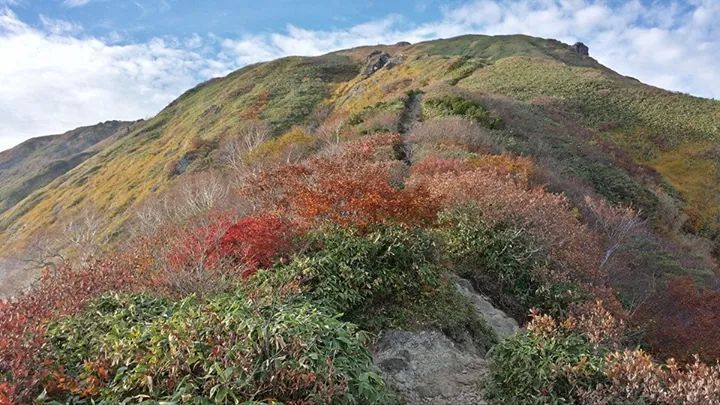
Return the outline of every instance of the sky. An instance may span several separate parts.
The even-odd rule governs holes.
[[[461,0],[450,1],[420,0],[381,1],[299,0],[0,0],[0,151],[32,137],[58,133],[112,119],[131,120],[151,117],[184,91],[211,77],[221,76],[250,63],[269,60],[288,55],[316,55],[353,46],[444,38],[465,34],[523,34],[558,39],[569,44],[581,40],[589,46],[591,55],[604,65],[654,86],[720,100],[720,0],[663,1],[535,0]]]

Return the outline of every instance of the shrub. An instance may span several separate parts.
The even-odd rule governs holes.
[[[491,359],[486,394],[487,399],[494,403],[519,403],[523,404],[538,403],[577,403],[583,389],[589,389],[603,381],[602,369],[603,365],[603,357],[597,354],[592,345],[581,333],[559,327],[551,317],[536,316],[528,326],[528,331],[511,336],[491,349]]]
[[[486,396],[491,402],[534,403],[574,403],[607,404],[642,403],[665,404],[690,403],[696,404],[717,403],[720,399],[720,366],[711,367],[696,360],[684,367],[672,360],[664,364],[658,364],[646,353],[641,350],[620,350],[618,337],[622,335],[622,323],[616,320],[603,308],[602,303],[597,303],[581,316],[572,316],[560,322],[551,317],[534,312],[526,333],[516,334],[497,345],[489,352],[491,357],[489,380],[486,387]]]
[[[379,102],[373,105],[364,107],[361,111],[351,114],[348,119],[348,125],[355,126],[364,122],[367,118],[382,112],[399,113],[404,109],[404,99],[400,98],[389,101]]]
[[[442,153],[442,157],[452,157],[447,155],[461,151],[466,154],[473,153],[489,153],[493,151],[490,132],[475,121],[460,116],[449,116],[430,119],[414,125],[408,137],[413,150],[413,156],[423,157],[427,155]]]
[[[411,186],[422,185],[430,192],[432,197],[440,199],[442,205],[450,207],[457,205],[472,204],[482,215],[483,221],[491,228],[497,224],[503,224],[521,229],[545,251],[551,264],[545,277],[559,283],[571,280],[594,294],[600,294],[606,302],[613,301],[612,295],[606,291],[607,280],[598,270],[601,254],[598,238],[579,219],[573,212],[567,200],[564,196],[547,192],[541,188],[529,188],[528,180],[523,178],[522,171],[506,175],[490,166],[456,174],[449,172],[428,176],[412,176],[408,182]]]
[[[168,252],[167,261],[171,268],[176,270],[189,269],[206,270],[233,269],[244,277],[250,276],[260,267],[270,267],[273,261],[291,250],[295,227],[287,221],[273,214],[258,214],[260,215],[242,217],[236,221],[231,221],[228,216],[222,216],[216,219],[209,225],[186,231]]]
[[[473,120],[490,129],[498,129],[502,127],[502,119],[498,117],[493,116],[485,107],[478,103],[460,96],[452,95],[447,95],[426,99],[424,102],[425,113],[430,117],[441,116],[461,116]]]
[[[396,226],[381,226],[364,235],[347,229],[322,230],[313,235],[311,244],[313,248],[287,265],[258,274],[255,280],[265,291],[287,291],[295,288],[297,293],[321,305],[344,314],[343,319],[356,323],[364,329],[377,332],[388,327],[418,328],[437,328],[458,341],[468,337],[482,350],[487,350],[496,340],[494,334],[474,312],[469,302],[457,292],[451,279],[444,276],[436,261],[438,254],[435,248],[435,240],[421,231],[404,229]]]
[[[294,127],[279,137],[268,140],[258,145],[248,152],[246,159],[248,163],[289,162],[294,162],[299,160],[306,155],[313,149],[315,142],[315,138],[307,133],[299,127]]]
[[[610,352],[605,357],[605,374],[610,382],[599,386],[582,393],[583,402],[599,404],[634,403],[677,404],[681,403],[694,404],[708,404],[720,402],[720,366],[709,366],[696,360],[692,363],[682,366],[671,360],[665,364],[656,364],[649,355],[641,350],[626,350],[621,352]]]
[[[247,270],[242,274],[247,277],[253,273],[259,267],[269,267],[279,255],[288,253],[292,246],[291,239],[294,233],[291,225],[286,221],[274,215],[268,214],[262,214],[257,216],[243,217],[234,224],[230,226],[220,240],[218,254],[223,257],[231,257],[234,261],[243,263]]]
[[[283,279],[297,275],[303,277],[305,294],[326,306],[345,314],[348,320],[355,320],[361,317],[368,317],[370,312],[380,310],[417,298],[424,293],[432,292],[439,283],[440,271],[433,261],[435,254],[433,240],[418,231],[409,231],[390,226],[377,229],[365,235],[356,234],[353,230],[332,229],[313,235],[315,250],[296,258],[286,266],[274,271],[283,273]]]
[[[352,325],[342,322],[307,303],[256,302],[238,292],[219,296],[204,304],[189,298],[175,304],[143,295],[105,296],[96,301],[82,314],[61,320],[49,326],[47,333],[50,344],[46,348],[47,360],[56,366],[46,384],[47,398],[62,401],[90,400],[116,403],[141,398],[154,401],[184,402],[189,400],[215,402],[261,401],[297,403],[336,402],[386,403],[390,399],[366,349],[367,338]]]
[[[443,239],[447,257],[460,274],[472,280],[477,288],[490,296],[494,301],[522,321],[530,308],[538,308],[554,314],[562,314],[566,312],[570,304],[581,299],[582,295],[577,285],[565,279],[553,279],[551,265],[545,252],[523,229],[504,222],[487,223],[477,206],[467,205],[444,211],[439,218],[442,226],[439,232]]]
[[[157,246],[156,241],[146,241],[138,240],[131,251],[117,253],[111,256],[76,267],[63,266],[53,271],[46,270],[33,290],[17,296],[13,301],[0,305],[0,386],[7,382],[6,395],[15,403],[29,403],[38,393],[38,383],[48,376],[48,369],[38,356],[44,344],[43,329],[46,323],[61,316],[75,313],[80,310],[92,299],[108,291],[125,291],[129,292],[158,289],[147,262],[153,261],[151,253]]]
[[[682,362],[692,362],[696,354],[700,359],[707,362],[715,362],[720,360],[720,312],[720,292],[696,287],[692,278],[687,276],[671,279],[663,290],[649,297],[638,309],[636,315],[636,321],[647,329],[646,340],[652,352],[661,358],[674,358]]]
[[[652,217],[657,209],[659,203],[657,197],[645,187],[635,180],[623,170],[615,166],[603,163],[584,161],[580,159],[575,159],[578,161],[572,163],[572,172],[579,177],[589,180],[595,190],[613,204],[618,204],[632,206],[642,211],[643,215],[647,217]]]
[[[365,227],[384,222],[395,222],[410,225],[431,223],[434,219],[438,206],[423,187],[405,187],[402,183],[403,163],[393,159],[392,146],[399,142],[399,137],[395,134],[369,137],[347,144],[334,155],[323,158],[312,158],[298,165],[287,165],[265,172],[241,191],[242,196],[255,202],[258,207],[276,210],[280,208],[303,223],[316,224],[328,221],[345,226]]]
[[[411,176],[430,176],[450,172],[457,174],[464,171],[468,171],[470,167],[465,160],[459,159],[447,159],[439,157],[435,155],[430,155],[412,165],[411,170]]]

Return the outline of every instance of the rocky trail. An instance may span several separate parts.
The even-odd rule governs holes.
[[[412,164],[412,156],[411,149],[407,141],[407,134],[422,118],[422,92],[410,92],[405,102],[405,106],[399,118],[397,129],[401,136],[402,141],[394,147],[397,159],[402,161],[409,166]]]
[[[404,401],[409,404],[479,404],[484,403],[482,392],[483,381],[488,371],[485,354],[480,352],[472,345],[462,345],[452,340],[437,330],[410,331],[388,330],[382,334],[375,347],[374,354],[374,361],[381,371],[386,382],[403,397]],[[519,328],[517,322],[502,311],[494,307],[488,299],[477,292],[468,280],[460,279],[456,282],[456,287],[461,294],[469,299],[476,311],[492,328],[501,340],[515,333]]]
[[[464,344],[454,341],[438,330],[407,331],[403,330],[385,330],[375,345],[373,357],[375,364],[379,367],[385,380],[402,398],[407,404],[479,404],[484,403],[482,390],[483,382],[488,371],[485,353],[481,353],[472,343]],[[502,311],[494,307],[488,299],[477,292],[468,280],[460,278],[456,281],[457,291],[471,302],[476,312],[494,331],[500,340],[515,333],[519,328],[517,322]],[[412,162],[411,148],[407,140],[407,135],[422,118],[422,92],[414,91],[409,93],[405,103],[405,107],[400,116],[397,129],[401,136],[402,141],[395,146],[396,157],[410,166]]]

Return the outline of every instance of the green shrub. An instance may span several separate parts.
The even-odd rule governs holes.
[[[553,333],[541,333],[527,332],[513,335],[491,349],[489,373],[485,393],[487,399],[492,403],[537,404],[555,404],[578,403],[580,390],[593,388],[597,384],[603,381],[603,355],[599,354],[582,334],[575,332]]]
[[[438,232],[444,242],[448,260],[453,264],[460,275],[473,281],[477,289],[488,295],[499,305],[519,320],[523,320],[530,308],[538,308],[550,314],[563,314],[570,303],[580,299],[579,289],[574,284],[553,282],[548,275],[551,263],[540,245],[532,240],[524,230],[506,222],[491,225],[483,220],[481,212],[473,204],[449,209],[441,214],[440,220],[443,225]]]
[[[570,162],[571,170],[579,177],[584,178],[590,181],[596,191],[610,202],[616,204],[628,205],[640,210],[644,216],[651,217],[656,211],[659,204],[657,197],[650,191],[635,180],[623,170],[613,165],[576,158]]]
[[[354,320],[375,308],[389,307],[408,300],[414,300],[424,293],[431,293],[440,282],[440,269],[432,262],[436,254],[433,240],[420,231],[409,231],[395,226],[384,226],[365,235],[359,234],[352,230],[332,229],[321,231],[310,237],[315,250],[296,258],[286,266],[274,270],[283,279],[290,277],[301,277],[304,281],[304,295],[326,307],[344,313],[347,320]]]
[[[219,296],[203,304],[191,298],[173,304],[143,295],[106,296],[97,300],[82,314],[60,320],[47,328],[47,356],[57,367],[44,399],[75,402],[85,398],[108,403],[133,402],[146,400],[196,403],[250,401],[376,403],[392,402],[366,348],[368,338],[354,326],[329,315],[307,302],[270,300],[264,303],[247,298],[242,291]]]
[[[498,129],[502,127],[502,119],[494,116],[482,105],[474,101],[459,96],[449,95],[431,98],[424,101],[424,111],[429,117],[450,116],[461,116],[475,121],[491,129]]]
[[[405,108],[404,99],[400,98],[391,100],[379,102],[373,105],[367,106],[360,111],[352,113],[347,120],[347,124],[351,126],[356,126],[364,122],[371,117],[381,112],[400,113]]]
[[[394,323],[385,327],[396,327],[405,329],[430,328],[438,329],[454,341],[461,344],[471,344],[483,352],[487,352],[490,348],[498,342],[498,337],[494,331],[477,312],[470,301],[459,293],[452,279],[444,278],[442,283],[433,294],[420,296],[417,300],[398,307],[387,315]],[[361,322],[370,326],[374,314],[368,314],[367,319]]]
[[[296,258],[286,266],[259,273],[255,282],[268,292],[283,290],[283,285],[289,285],[299,280],[301,285],[301,295],[323,307],[327,307],[344,314],[342,319],[358,324],[362,329],[378,332],[383,329],[396,327],[403,328],[433,327],[441,330],[455,340],[462,340],[468,335],[479,348],[486,350],[497,340],[491,329],[474,312],[469,302],[456,291],[452,280],[444,276],[441,268],[436,262],[438,255],[434,239],[421,230],[409,230],[394,226],[383,226],[366,234],[359,234],[351,230],[335,229],[321,231],[316,234],[312,243],[316,249]]]

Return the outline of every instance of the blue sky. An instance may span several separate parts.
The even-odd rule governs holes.
[[[225,74],[247,64],[288,55],[315,55],[353,46],[407,40],[412,42],[471,33],[496,34],[520,33],[555,38],[570,43],[581,39],[590,46],[591,55],[611,68],[656,86],[706,97],[720,98],[720,13],[720,0],[663,1],[543,0],[492,0],[318,1],[267,0],[263,1],[113,0],[0,0],[0,150],[33,136],[56,133],[110,119],[132,119],[150,117],[185,90],[202,80]]]
[[[58,1],[46,0],[42,1],[17,1],[16,12],[21,19],[39,27],[43,26],[40,15],[81,23],[88,34],[103,36],[113,31],[123,34],[125,40],[141,41],[158,36],[183,36],[195,33],[202,34],[211,32],[221,37],[235,37],[251,33],[283,31],[289,23],[315,30],[339,28],[385,17],[391,14],[401,14],[414,24],[430,21],[438,14],[441,2],[429,0],[421,1],[344,1],[338,0],[326,1],[303,1],[283,0],[255,1],[241,0],[237,1],[133,0],[82,0]]]

